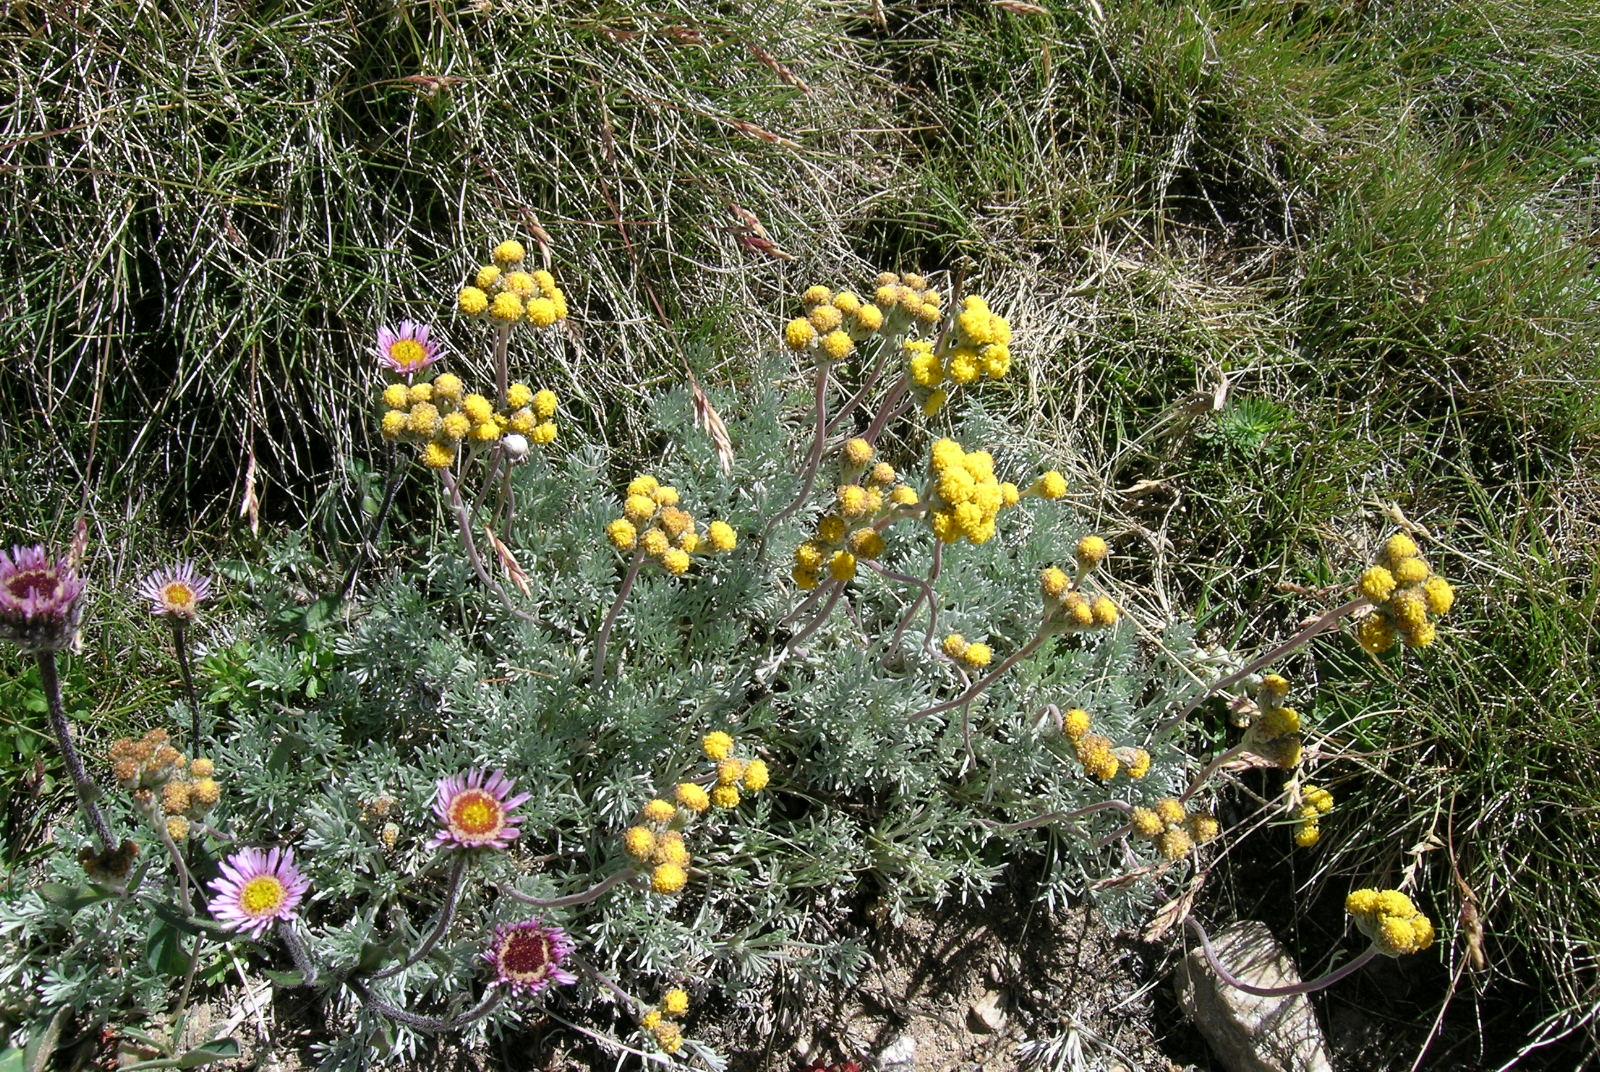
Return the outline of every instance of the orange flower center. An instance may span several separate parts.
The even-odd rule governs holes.
[[[162,590],[163,601],[167,606],[179,609],[188,609],[194,606],[196,599],[193,589],[183,582],[175,581],[166,585]]]
[[[451,805],[449,814],[452,826],[459,835],[472,839],[484,839],[498,833],[503,826],[504,810],[499,802],[491,794],[479,789],[467,789],[458,795]]]
[[[399,366],[407,369],[416,367],[422,364],[427,358],[427,353],[424,347],[416,341],[411,339],[401,339],[390,345],[389,354],[392,360]]]

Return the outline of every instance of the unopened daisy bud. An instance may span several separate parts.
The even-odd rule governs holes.
[[[714,731],[705,735],[702,741],[702,749],[707,758],[719,762],[730,757],[735,745],[734,738],[728,733],[721,731]]]
[[[811,286],[802,294],[802,303],[808,307],[814,307],[831,302],[834,293],[827,287],[819,284]]]
[[[1172,828],[1165,831],[1160,835],[1157,844],[1158,850],[1165,860],[1175,862],[1188,856],[1194,846],[1193,840],[1183,828]]]
[[[483,289],[474,286],[463,288],[458,295],[457,302],[459,310],[467,316],[475,317],[483,315],[489,307],[489,298]]]
[[[662,1008],[665,1015],[672,1017],[682,1017],[688,1012],[690,1005],[689,995],[682,989],[676,988],[666,992],[662,999]]]
[[[495,263],[503,268],[507,268],[522,263],[526,255],[525,247],[519,241],[507,239],[498,244],[493,250],[492,257]]]
[[[624,518],[619,518],[610,522],[606,529],[607,537],[616,549],[621,552],[633,551],[637,543],[637,530],[631,522]]]
[[[718,762],[717,781],[719,785],[736,785],[744,775],[745,765],[739,759],[729,758]]]
[[[1130,824],[1133,831],[1137,836],[1150,840],[1158,838],[1165,829],[1166,825],[1154,810],[1142,807],[1135,807],[1130,816]]]
[[[1057,500],[1065,496],[1067,492],[1067,484],[1064,477],[1057,471],[1051,470],[1041,475],[1030,489],[1031,493],[1046,500]]]
[[[1385,567],[1375,565],[1362,572],[1358,586],[1362,596],[1374,603],[1383,603],[1394,593],[1397,583],[1395,575]]]
[[[522,300],[515,294],[507,291],[503,291],[494,296],[489,308],[489,315],[494,319],[503,323],[514,324],[522,319],[525,311]]]
[[[871,461],[875,454],[874,448],[866,439],[858,437],[847,441],[843,448],[843,457],[853,466],[859,468],[866,466]]]
[[[725,522],[718,520],[711,523],[707,530],[707,540],[712,550],[722,554],[733,550],[737,543],[737,536],[734,529]]]
[[[760,792],[766,788],[770,779],[770,772],[767,764],[763,760],[757,759],[751,761],[746,765],[742,781],[744,788],[748,791],[753,793]]]
[[[507,460],[513,463],[517,463],[526,460],[530,452],[529,440],[521,434],[512,433],[504,436],[501,440],[501,448]]]
[[[1101,595],[1092,601],[1090,608],[1094,624],[1101,627],[1108,628],[1117,624],[1120,617],[1119,609],[1113,601],[1107,597]]]
[[[624,847],[629,856],[641,861],[651,859],[656,847],[656,837],[648,828],[641,826],[635,826],[629,828],[624,835]]]
[[[1109,547],[1107,543],[1102,537],[1095,535],[1089,535],[1081,538],[1077,545],[1075,555],[1079,567],[1084,570],[1091,570],[1103,563],[1109,552]]]
[[[738,788],[732,785],[718,785],[711,790],[710,797],[712,804],[719,809],[728,810],[736,808],[740,802],[740,794]]]
[[[687,882],[688,876],[686,871],[682,866],[672,863],[658,864],[653,870],[651,881],[652,889],[659,894],[673,895],[682,891]]]
[[[1428,611],[1438,617],[1449,613],[1453,606],[1455,598],[1454,589],[1445,578],[1435,575],[1428,578],[1423,588],[1423,595]]]
[[[695,783],[685,782],[678,785],[675,789],[674,793],[677,803],[685,809],[695,814],[703,814],[708,808],[710,804],[709,795],[704,788]]]
[[[962,661],[968,666],[974,669],[983,669],[991,664],[993,656],[993,649],[986,643],[975,643],[968,646],[961,656]]]
[[[844,331],[836,329],[828,332],[822,339],[821,348],[828,358],[835,361],[842,361],[855,351],[856,346],[854,340]]]
[[[644,820],[655,823],[667,823],[672,821],[676,814],[676,809],[673,804],[663,799],[657,798],[648,802],[642,810],[641,815]]]

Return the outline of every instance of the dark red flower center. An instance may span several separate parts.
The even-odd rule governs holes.
[[[6,582],[7,591],[11,596],[20,601],[33,597],[51,595],[57,587],[58,579],[53,571],[42,569],[31,569],[13,574]]]
[[[554,958],[550,942],[547,936],[536,931],[519,930],[511,932],[503,939],[499,953],[499,966],[504,975],[521,980],[531,980],[542,978]]]

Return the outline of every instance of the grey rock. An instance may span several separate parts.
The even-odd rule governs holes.
[[[1219,1062],[1230,1072],[1333,1072],[1327,1045],[1311,1004],[1303,994],[1291,997],[1263,997],[1246,993],[1221,981],[1198,948],[1189,953],[1177,967],[1174,980],[1179,1004],[1205,1037]],[[1263,987],[1289,986],[1301,982],[1296,966],[1265,924],[1247,919],[1231,925],[1211,938],[1219,961],[1239,980]]]
[[[915,1038],[908,1033],[892,1039],[876,1056],[874,1062],[880,1072],[913,1072],[916,1066],[916,1052],[917,1046]]]
[[[991,991],[982,995],[969,1006],[967,1017],[967,1027],[975,1033],[986,1034],[997,1032],[1003,1027],[1007,1017],[1002,993]]]

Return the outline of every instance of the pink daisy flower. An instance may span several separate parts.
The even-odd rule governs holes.
[[[198,574],[193,562],[184,562],[177,566],[154,571],[145,578],[140,587],[139,593],[152,601],[151,614],[176,622],[188,622],[194,619],[199,606],[210,598],[212,578]]]
[[[511,796],[515,784],[501,771],[496,771],[486,777],[483,771],[474,768],[464,774],[439,780],[433,810],[443,826],[431,843],[436,846],[453,846],[468,849],[480,848],[503,849],[520,835],[519,818],[512,813],[530,797],[525,793]]]
[[[0,638],[16,644],[26,653],[63,650],[71,645],[82,616],[84,583],[67,559],[51,559],[42,544],[31,547],[15,546],[9,553],[0,549]]]
[[[430,366],[442,356],[440,344],[430,339],[430,326],[406,320],[396,328],[385,326],[379,329],[377,337],[379,362],[398,374],[410,376]]]
[[[529,996],[536,995],[553,984],[570,985],[576,982],[576,977],[561,967],[574,951],[573,943],[561,928],[544,924],[536,918],[519,923],[496,927],[489,949],[483,955],[495,975],[489,986],[508,986],[513,994]]]
[[[211,915],[227,927],[260,940],[274,923],[296,919],[296,911],[310,884],[294,865],[293,850],[245,848],[220,864],[222,876],[211,881],[208,886],[218,895],[207,904]]]

